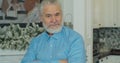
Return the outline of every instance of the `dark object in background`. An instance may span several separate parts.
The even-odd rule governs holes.
[[[12,0],[11,3],[14,4],[18,3],[18,0]]]
[[[40,3],[40,0],[25,0],[24,3],[25,10],[27,11],[28,14],[33,8],[34,8],[36,3]]]
[[[112,55],[120,55],[120,49],[112,49],[110,53]]]

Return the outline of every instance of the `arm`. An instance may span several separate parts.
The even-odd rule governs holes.
[[[63,63],[68,63],[68,61],[66,60],[61,60],[58,62]]]
[[[68,58],[68,63],[86,63],[86,54],[83,40],[81,36],[78,37],[77,35],[77,38],[72,40],[71,39],[72,43],[70,49],[69,55]]]

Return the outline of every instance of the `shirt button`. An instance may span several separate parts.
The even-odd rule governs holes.
[[[53,45],[50,45],[51,48]]]
[[[49,57],[52,58],[52,56]]]

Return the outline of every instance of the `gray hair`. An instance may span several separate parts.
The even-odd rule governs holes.
[[[62,8],[60,2],[57,0],[43,0],[40,4],[39,8],[40,14],[41,15],[43,11],[44,6],[48,4],[56,4],[60,5],[61,9]],[[62,12],[62,9],[61,10]]]

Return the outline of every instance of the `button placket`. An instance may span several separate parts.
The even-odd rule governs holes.
[[[51,52],[50,57],[50,58],[54,57],[52,56],[53,50],[53,41],[54,41],[51,37],[50,39],[49,45],[50,49],[50,54]]]

